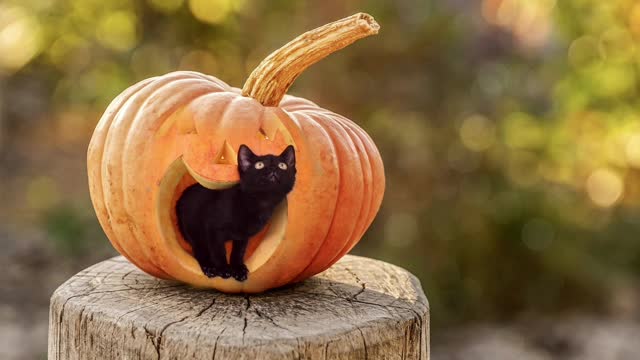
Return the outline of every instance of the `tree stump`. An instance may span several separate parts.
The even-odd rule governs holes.
[[[303,282],[257,295],[230,295],[211,290],[195,289],[183,284],[154,278],[142,272],[122,257],[115,257],[83,270],[58,288],[51,298],[48,359],[429,359],[429,310],[427,300],[416,277],[399,267],[383,262],[355,256],[346,256],[327,271]]]

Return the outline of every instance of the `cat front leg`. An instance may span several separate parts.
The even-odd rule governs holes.
[[[230,255],[231,275],[232,277],[239,281],[243,281],[247,279],[248,275],[248,269],[244,263],[244,258],[246,250],[249,240],[248,238],[242,238],[240,239],[234,239],[232,246],[231,257]]]
[[[212,261],[212,272],[214,277],[219,276],[225,279],[231,277],[231,272],[228,264],[227,263],[226,249],[224,245],[227,238],[224,232],[212,229],[209,233],[208,240],[208,245],[209,255]]]
[[[193,254],[199,264],[201,269],[206,276],[211,278],[216,276],[213,263],[210,256],[210,252],[204,238],[197,238],[190,241],[192,248]]]

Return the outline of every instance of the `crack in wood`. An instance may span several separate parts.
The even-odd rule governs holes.
[[[228,327],[224,327],[220,333],[217,336],[214,343],[214,347],[211,360],[215,360],[218,346],[219,340],[222,335],[223,335],[227,328]]]
[[[288,329],[275,322],[275,320],[270,316],[266,314],[261,312],[257,307],[254,307],[254,310],[256,314],[259,318],[263,318],[268,320],[271,324],[278,328],[286,331],[290,332],[292,331]]]
[[[355,325],[357,330],[360,334],[362,339],[364,352],[364,360],[368,360],[368,348],[366,340],[361,328],[357,325]]]
[[[361,284],[361,288],[354,296],[353,294],[352,299],[355,299],[360,295],[366,290],[366,285],[359,277],[359,276],[348,267],[345,267],[344,270],[353,276],[356,281],[360,286]]]
[[[167,329],[171,326],[184,321],[190,317],[191,316],[186,316],[181,319],[167,324],[161,329],[158,336],[157,341],[155,345],[157,354],[157,359],[160,360],[161,358],[161,348],[164,334]]]
[[[196,314],[195,318],[199,318],[201,316],[207,311],[212,308],[215,304],[217,299],[217,297],[214,297],[211,302],[208,306],[204,308]]]
[[[190,288],[181,284],[158,280],[140,272],[127,262],[107,261],[92,267],[62,285],[52,296],[52,310],[50,359],[55,360],[92,358],[179,359],[183,358],[223,360],[239,358],[254,359],[308,358],[329,359],[339,356],[345,359],[387,358],[428,359],[428,303],[421,290],[420,284],[403,270],[396,267],[381,265],[376,261],[348,256],[327,272],[298,285],[257,295],[230,295]]]

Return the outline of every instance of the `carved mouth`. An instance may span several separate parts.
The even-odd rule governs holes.
[[[168,247],[185,268],[204,277],[198,264],[191,252],[191,247],[183,238],[178,229],[175,209],[176,203],[184,190],[197,182],[208,189],[223,189],[235,185],[238,180],[216,180],[205,177],[194,170],[180,157],[173,162],[169,167],[159,185],[158,197],[156,201],[156,212],[157,220],[163,240]],[[252,273],[264,264],[273,254],[285,236],[288,219],[288,206],[286,198],[275,210],[271,219],[264,230],[250,240],[245,259],[245,264]],[[233,172],[238,166],[234,164],[218,165],[220,167],[232,167],[223,172]],[[230,254],[229,245],[226,254]],[[224,281],[236,281],[231,278]]]

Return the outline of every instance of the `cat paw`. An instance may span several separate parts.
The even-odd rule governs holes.
[[[247,265],[242,264],[238,265],[233,265],[231,269],[231,273],[232,277],[238,281],[243,281],[247,279],[248,275],[248,270],[246,266]]]
[[[226,267],[223,268],[211,266],[202,266],[201,268],[204,274],[209,278],[220,277],[224,279],[231,277],[231,270]]]
[[[224,279],[230,278],[232,275],[231,270],[227,267],[223,267],[225,268],[218,268],[218,276],[219,276]]]
[[[210,278],[217,276],[217,272],[216,272],[215,268],[207,266],[201,266],[201,269],[206,276]]]

